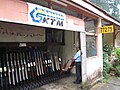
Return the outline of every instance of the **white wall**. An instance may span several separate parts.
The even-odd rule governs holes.
[[[101,22],[101,18],[99,18],[98,21],[98,29],[97,44],[97,56],[95,56],[87,58],[87,62],[86,60],[87,66],[87,76],[88,84],[90,84],[97,80],[98,79],[102,77],[103,65],[103,55],[102,51],[103,53],[102,46],[103,48],[102,41],[102,34],[100,32]]]
[[[88,84],[89,84],[93,83],[96,79],[101,78],[101,74],[102,76],[101,72],[102,70],[101,59],[97,57],[89,57],[91,58],[87,58],[87,76]]]

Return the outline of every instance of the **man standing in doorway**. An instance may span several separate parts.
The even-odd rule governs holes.
[[[70,58],[70,60],[74,60],[76,65],[76,80],[74,82],[75,84],[79,84],[81,81],[81,57],[82,53],[80,49],[80,47],[76,47],[77,52],[76,53],[73,58]]]

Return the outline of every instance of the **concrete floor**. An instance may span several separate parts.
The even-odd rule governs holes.
[[[74,75],[70,75],[72,76],[62,78],[62,79],[55,81],[51,83],[47,84],[33,90],[83,90],[79,87],[81,87],[81,84],[74,84],[73,81],[75,80],[75,76]]]
[[[85,90],[83,89],[81,89],[81,84],[74,84],[73,81],[75,80],[75,76],[74,75],[70,75],[72,76],[62,78],[62,79],[55,81],[51,83],[47,84],[33,90]],[[100,82],[93,86],[93,87],[89,89],[85,89],[86,90],[120,90],[120,77],[111,77],[110,80],[109,79],[107,83],[102,83]]]
[[[93,86],[90,90],[120,90],[120,77],[111,77],[110,80],[109,80],[105,83],[99,83]]]

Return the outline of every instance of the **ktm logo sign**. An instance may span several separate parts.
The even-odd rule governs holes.
[[[66,18],[65,14],[64,14],[60,12],[49,9],[41,6],[37,7],[39,6],[36,7],[35,5],[34,8],[32,8],[29,6],[30,7],[29,10],[30,8],[29,13],[29,18],[30,22],[36,23],[38,25],[39,24],[41,26],[50,27],[54,27],[52,28],[56,27],[61,28],[65,28],[66,24]]]

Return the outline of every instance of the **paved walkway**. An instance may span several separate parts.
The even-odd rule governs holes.
[[[68,76],[70,77],[66,77],[56,81],[49,84],[44,85],[36,89],[33,90],[83,90],[80,88],[81,84],[74,84],[73,82],[75,78],[75,76]]]
[[[110,80],[109,79],[107,83],[99,83],[93,86],[90,90],[120,90],[120,77],[111,77]]]
[[[81,84],[74,84],[73,82],[75,78],[75,76],[71,76],[64,78],[60,80],[47,84],[33,90],[85,90],[80,88],[81,86]],[[90,89],[88,90],[120,90],[120,76],[119,78],[117,77],[111,77],[110,80],[109,79],[107,83],[98,83],[95,85]]]

